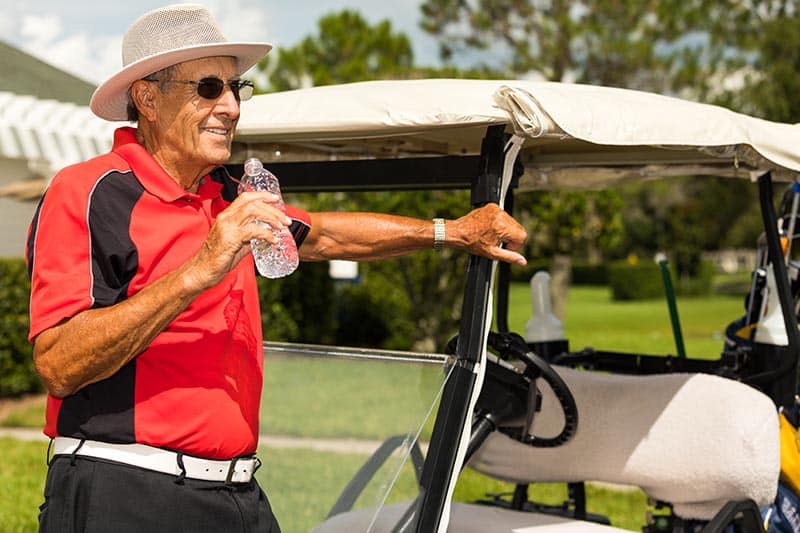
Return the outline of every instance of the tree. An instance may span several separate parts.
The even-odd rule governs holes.
[[[685,26],[682,22],[683,0],[431,0],[426,0],[421,7],[423,17],[422,28],[439,39],[441,59],[451,61],[472,49],[495,51],[501,69],[512,75],[534,73],[551,81],[571,81],[632,88],[659,88],[665,71],[670,65],[669,57],[677,51]]]
[[[617,248],[622,238],[622,226],[621,203],[618,193],[612,190],[582,192],[568,191],[537,191],[516,195],[515,200],[515,210],[528,231],[529,235],[526,245],[526,252],[529,257],[545,257],[559,254],[578,255],[586,259],[591,263],[599,263],[609,252]]]
[[[412,68],[413,54],[409,39],[404,33],[394,33],[390,21],[384,20],[372,26],[356,11],[344,10],[323,16],[317,23],[318,34],[307,36],[295,47],[278,50],[278,56],[270,77],[271,89],[280,91],[312,86],[333,84],[403,76]],[[262,69],[268,68],[268,64],[262,63]]]
[[[694,74],[682,82],[694,86],[697,97],[706,101],[717,103],[771,120],[794,123],[800,121],[800,83],[797,73],[800,68],[800,34],[796,31],[800,24],[800,0],[755,0],[747,3],[730,0],[715,2],[696,0],[695,10],[701,13],[710,12],[713,23],[708,26],[706,52],[688,72]]]
[[[439,39],[442,59],[448,61],[467,56],[470,50],[493,50],[499,66],[511,76],[536,74],[544,79],[616,86],[677,94],[696,100],[725,105],[736,110],[775,120],[794,122],[800,120],[800,35],[795,31],[800,24],[800,0],[585,0],[427,0],[422,6],[423,28]],[[669,187],[678,187],[668,195],[677,199],[671,211],[682,215],[662,221],[657,238],[650,232],[649,243],[670,236],[669,249],[678,250],[677,240],[686,237],[691,246],[680,248],[678,267],[683,275],[695,270],[701,250],[722,241],[710,241],[699,234],[710,235],[708,213],[696,216],[695,197],[721,197],[717,183],[672,180]],[[754,204],[740,205],[732,201],[717,219],[719,227],[737,229],[717,237],[731,243],[736,234],[741,239],[751,239]],[[647,240],[638,235],[643,227],[626,214],[626,244],[641,247]],[[649,206],[664,203],[656,196],[637,197],[638,192],[624,203],[636,200]],[[576,205],[578,199],[552,198],[550,204]],[[743,192],[741,187],[733,186],[732,199]],[[553,219],[570,220],[567,214],[553,214]],[[540,213],[543,201],[529,207]]]

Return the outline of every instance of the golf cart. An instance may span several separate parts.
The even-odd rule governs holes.
[[[234,149],[234,162],[257,156],[280,178],[284,191],[428,189],[469,189],[473,206],[493,201],[509,210],[515,192],[559,188],[600,188],[627,181],[690,175],[722,176],[752,180],[760,198],[766,243],[754,268],[764,280],[754,284],[750,302],[761,301],[750,318],[748,342],[733,343],[718,358],[704,359],[572,348],[565,339],[531,344],[508,328],[508,267],[477,257],[469,257],[459,333],[442,353],[410,353],[305,345],[265,344],[267,380],[271,357],[327,357],[361,362],[394,361],[437,368],[441,379],[429,389],[417,428],[385,440],[356,471],[315,531],[470,532],[621,531],[586,510],[583,481],[639,486],[668,511],[647,531],[764,531],[759,510],[775,501],[781,466],[779,411],[794,412],[800,339],[794,298],[797,269],[786,257],[773,200],[773,181],[793,181],[800,168],[800,126],[772,123],[720,108],[642,92],[580,85],[518,81],[416,80],[357,83],[261,95],[243,104]],[[517,486],[511,496],[480,503],[452,503],[454,483],[465,466]],[[529,483],[569,482],[570,498],[563,506],[548,506],[529,501]],[[382,466],[390,469],[371,504],[353,505]],[[412,494],[393,498],[403,469],[410,469],[416,481]],[[782,213],[784,244],[792,241],[797,201],[793,213]],[[420,442],[426,414],[435,419],[428,442]],[[241,175],[241,165],[233,164],[231,174]],[[314,424],[323,417],[312,415],[305,423]]]

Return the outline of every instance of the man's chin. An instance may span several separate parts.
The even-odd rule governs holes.
[[[229,146],[225,148],[219,148],[212,150],[206,151],[206,159],[210,164],[219,165],[226,163],[231,157],[232,152]]]

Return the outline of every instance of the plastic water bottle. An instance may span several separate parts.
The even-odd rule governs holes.
[[[258,271],[262,276],[273,279],[287,276],[297,269],[299,262],[298,252],[294,238],[286,227],[279,230],[272,229],[278,241],[274,245],[259,239],[251,239],[251,248]],[[278,196],[279,200],[274,205],[282,211],[285,209],[280,190],[278,179],[270,172],[264,168],[260,160],[256,158],[249,158],[244,165],[244,174],[239,186],[239,192],[252,191],[269,191]],[[269,227],[266,223],[259,221],[255,221],[265,227]]]
[[[569,351],[569,344],[565,336],[562,323],[552,311],[552,306],[549,286],[550,282],[550,275],[544,271],[539,271],[532,278],[530,284],[531,288],[532,314],[525,327],[525,340],[532,349],[540,356],[549,361],[552,357]]]
[[[561,340],[565,338],[562,322],[553,314],[551,307],[551,300],[549,288],[550,276],[547,272],[539,271],[531,279],[532,314],[525,328],[525,340],[530,343]]]

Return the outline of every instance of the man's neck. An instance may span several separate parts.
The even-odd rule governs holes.
[[[176,181],[185,191],[192,193],[196,193],[199,186],[200,180],[203,176],[207,175],[212,169],[205,166],[202,168],[196,168],[196,165],[192,166],[187,162],[185,156],[174,150],[166,148],[156,140],[155,136],[151,135],[146,128],[139,127],[136,134],[137,140],[153,157],[170,177]]]

